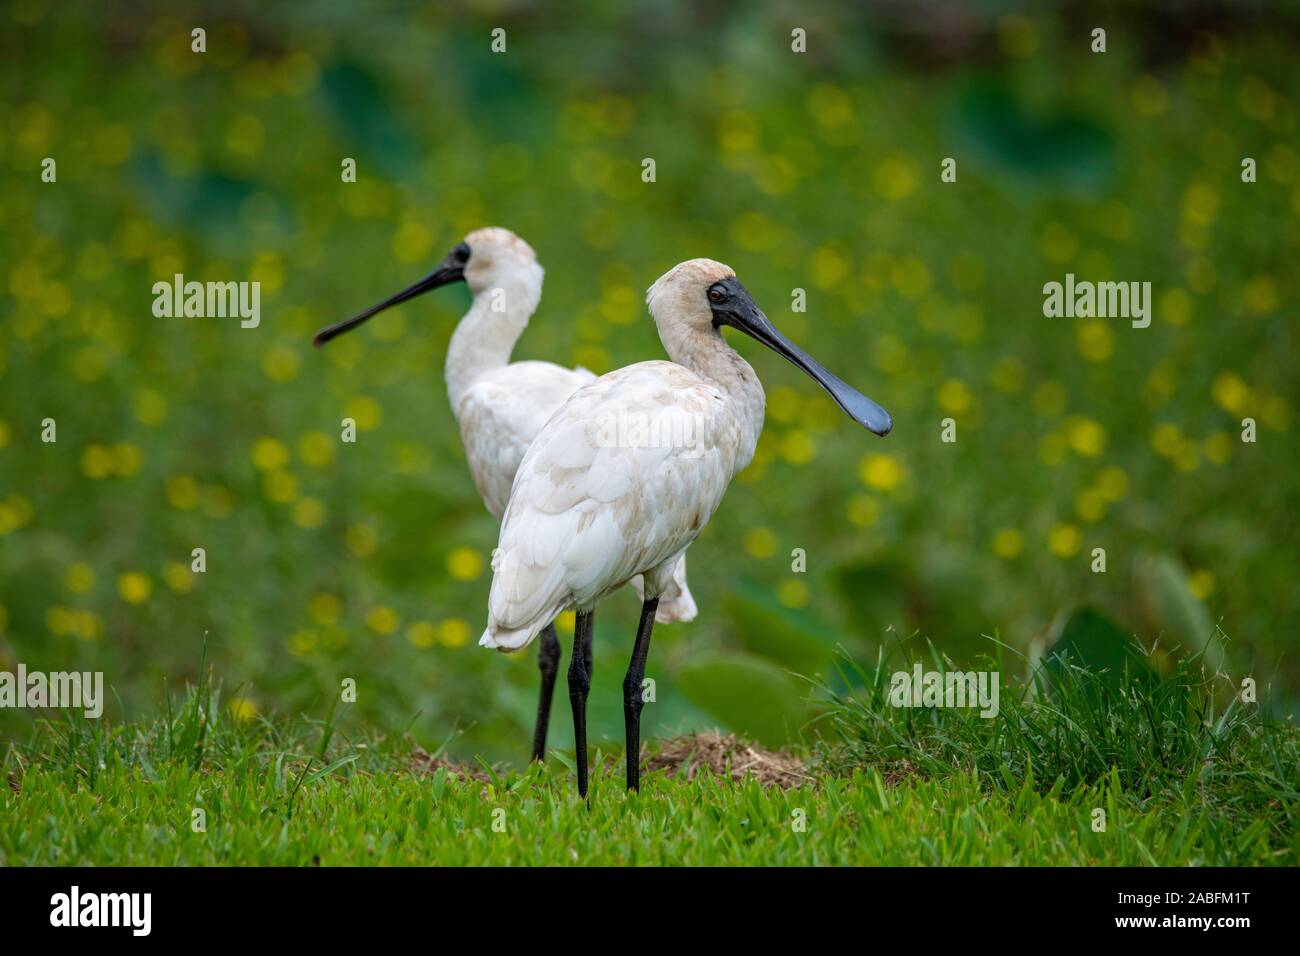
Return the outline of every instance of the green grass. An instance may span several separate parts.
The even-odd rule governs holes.
[[[1183,817],[1175,806],[1131,811],[1113,783],[1066,794],[1041,794],[1031,787],[990,797],[975,775],[958,774],[944,780],[912,780],[891,789],[875,771],[785,791],[708,775],[693,781],[652,773],[638,796],[624,796],[619,768],[610,757],[595,776],[590,811],[578,801],[570,775],[559,765],[504,777],[499,784],[460,783],[444,774],[356,773],[324,777],[298,787],[269,761],[250,774],[207,773],[175,763],[152,774],[119,765],[99,773],[96,787],[69,786],[61,773],[42,767],[25,775],[22,795],[8,793],[0,802],[0,863],[27,864],[147,864],[411,865],[632,864],[754,865],[1255,864],[1280,861],[1260,829],[1231,834],[1215,824],[1207,810]],[[209,813],[207,833],[190,832],[190,811],[199,792]],[[1108,810],[1108,832],[1092,833],[1089,814],[1095,806]],[[493,831],[493,811],[504,809],[505,832]],[[796,809],[806,811],[806,832],[793,830]]]
[[[11,786],[0,789],[0,865],[257,864],[303,865],[392,864],[1003,865],[1218,865],[1295,864],[1300,844],[1294,830],[1296,732],[1224,713],[1199,730],[1175,724],[1173,700],[1193,686],[1170,679],[1129,697],[1136,709],[1116,703],[1090,727],[1086,700],[1067,691],[1053,703],[1002,700],[1005,720],[968,720],[948,711],[932,711],[921,721],[885,708],[871,717],[873,682],[833,711],[842,742],[821,752],[812,782],[787,790],[701,771],[690,780],[684,770],[648,773],[637,796],[623,792],[621,752],[596,750],[589,807],[579,801],[565,754],[521,771],[474,767],[482,779],[420,768],[406,735],[368,741],[347,738],[347,716],[235,719],[207,679],[153,721],[111,725],[77,719],[39,725],[25,744],[10,746],[2,766]],[[1167,755],[1158,771],[1144,751],[1156,739],[1142,737],[1137,714],[1149,710]],[[1068,678],[1081,688],[1096,688],[1099,676],[1077,670]],[[206,832],[191,829],[195,808],[206,811]],[[1105,811],[1105,832],[1092,829],[1097,809]],[[1090,755],[1106,739],[1112,749]]]
[[[1242,702],[1221,674],[1207,673],[1199,656],[1178,661],[1167,676],[1159,676],[1137,655],[1121,671],[1088,669],[1056,654],[1039,663],[1024,686],[1002,687],[998,717],[985,720],[974,709],[898,708],[888,705],[891,672],[882,653],[871,670],[846,660],[841,675],[856,686],[852,692],[830,693],[836,744],[823,748],[822,764],[842,774],[870,767],[887,773],[945,777],[965,773],[979,778],[996,799],[1012,799],[1028,790],[1041,794],[1077,793],[1102,780],[1108,784],[1107,794],[1134,812],[1159,814],[1183,827],[1198,828],[1224,864],[1237,859],[1228,846],[1243,848],[1259,837],[1279,862],[1295,862],[1300,844],[1296,828],[1300,798],[1300,734],[1289,721],[1279,722],[1256,704]],[[927,668],[941,673],[954,669],[932,645]],[[989,659],[986,668],[1005,673],[998,660]]]

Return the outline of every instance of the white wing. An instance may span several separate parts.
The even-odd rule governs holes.
[[[483,374],[466,390],[455,411],[470,472],[476,488],[491,513],[499,521],[505,509],[516,472],[530,444],[552,415],[578,388],[596,379],[587,369],[566,369],[548,362],[526,361],[509,364]]]
[[[735,471],[742,428],[718,387],[670,361],[644,362],[612,372],[579,389],[549,420],[523,458],[503,520],[489,603],[489,626],[479,643],[508,650],[525,646],[558,612],[569,606],[587,607],[634,576],[676,559],[713,515]]]

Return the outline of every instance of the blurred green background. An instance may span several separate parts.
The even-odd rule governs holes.
[[[677,260],[704,255],[730,263],[778,326],[895,414],[896,431],[882,442],[852,427],[811,381],[747,340],[737,344],[762,375],[770,404],[759,452],[689,555],[699,620],[656,629],[650,664],[658,701],[645,712],[649,735],[720,725],[780,743],[804,717],[802,674],[826,673],[837,642],[864,659],[902,638],[929,639],[961,665],[971,665],[993,634],[1026,653],[1051,641],[1072,609],[1087,607],[1161,656],[1197,648],[1221,625],[1228,673],[1256,678],[1270,707],[1288,709],[1300,689],[1296,453],[1296,252],[1300,245],[1295,8],[1116,6],[924,3],[867,5],[598,3],[357,6],[335,2],[101,5],[0,2],[0,667],[105,670],[113,719],[153,711],[163,688],[195,678],[203,639],[238,713],[323,712],[344,677],[356,677],[360,699],[346,726],[412,733],[428,747],[463,729],[451,750],[523,761],[535,705],[535,652],[508,657],[479,649],[496,528],[471,486],[441,378],[446,344],[469,294],[455,287],[395,309],[318,353],[310,334],[423,276],[468,230],[493,223],[515,229],[548,268],[542,306],[515,354],[606,370],[663,354],[643,304],[644,288]],[[261,327],[244,330],[235,319],[154,318],[152,284],[180,272],[189,280],[261,281]],[[636,598],[624,591],[598,613],[592,738],[622,739],[621,684],[636,623]],[[1153,283],[1153,323],[1043,317],[1042,285],[1077,278]],[[34,715],[0,710],[0,733],[24,738]],[[572,746],[562,682],[550,742]],[[338,441],[344,415],[361,426],[355,446]],[[1107,27],[1107,53],[1090,53],[1092,27]],[[958,160],[957,183],[940,183],[942,158]],[[1090,572],[1092,548],[1107,549],[1107,573]],[[1241,443],[1242,418],[1257,420],[1258,443]],[[193,547],[206,548],[207,573],[190,573]],[[207,29],[207,53],[190,52],[193,27]],[[1258,162],[1258,183],[1241,182],[1242,157]],[[490,52],[492,28],[507,30],[507,53]],[[807,54],[790,52],[793,28],[807,30]],[[57,159],[57,184],[40,181],[43,158]],[[344,157],[357,160],[357,183],[340,182]],[[45,417],[57,420],[57,444],[40,442]],[[807,290],[807,313],[791,313],[793,288]],[[957,421],[957,443],[939,441],[945,417]],[[791,572],[792,549],[806,549],[807,573]],[[643,158],[656,159],[657,182],[641,182]]]

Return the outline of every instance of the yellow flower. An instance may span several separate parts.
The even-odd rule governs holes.
[[[775,535],[769,528],[760,526],[754,528],[747,532],[744,539],[744,546],[747,552],[752,556],[759,559],[771,558],[776,552],[778,543]]]
[[[1257,76],[1250,76],[1243,80],[1238,91],[1238,104],[1244,114],[1258,120],[1269,120],[1273,115],[1280,98],[1266,81]]]
[[[170,504],[177,509],[188,510],[197,506],[199,499],[199,491],[197,483],[190,476],[180,475],[167,479],[164,486],[166,496]]]
[[[1217,281],[1217,273],[1213,261],[1202,256],[1191,261],[1185,271],[1188,285],[1193,292],[1202,295],[1207,294],[1215,288]]]
[[[351,400],[346,407],[345,416],[353,419],[358,429],[363,431],[372,429],[378,426],[382,419],[382,410],[378,401],[372,398],[364,396],[360,396]]]
[[[1019,358],[1014,356],[1008,356],[1001,359],[994,365],[991,377],[992,384],[1000,390],[1008,393],[1018,391],[1024,386],[1025,372],[1023,364]]]
[[[318,527],[323,523],[325,516],[325,507],[318,499],[309,496],[301,499],[295,503],[293,511],[293,519],[298,526],[307,529],[313,529]]]
[[[824,289],[832,289],[840,285],[850,274],[850,265],[846,258],[829,245],[822,245],[813,251],[809,267],[809,275],[814,285]]]
[[[288,462],[289,458],[288,451],[283,443],[273,437],[261,437],[254,443],[252,451],[252,459],[254,464],[259,470],[272,471],[283,468]]]
[[[95,582],[95,575],[93,569],[86,562],[78,561],[70,565],[65,574],[64,582],[66,587],[74,593],[86,593],[92,588]]]
[[[1110,358],[1114,350],[1114,335],[1109,325],[1101,320],[1091,320],[1079,324],[1077,332],[1077,344],[1080,354],[1090,362],[1103,362]]]
[[[366,524],[357,524],[349,527],[346,532],[346,544],[349,550],[354,556],[364,558],[374,553],[378,547],[378,535],[374,528]]]
[[[1211,389],[1214,400],[1225,410],[1233,414],[1242,414],[1251,401],[1251,390],[1244,381],[1231,371],[1225,371],[1218,374],[1213,381]]]
[[[265,138],[263,123],[255,116],[247,113],[241,113],[232,118],[225,129],[225,147],[232,153],[243,156],[253,156],[261,151]]]
[[[47,624],[54,633],[72,635],[84,640],[95,640],[103,635],[102,619],[92,611],[72,608],[51,608],[46,617]]]
[[[433,625],[426,621],[418,621],[411,624],[406,631],[406,638],[414,646],[421,649],[432,647],[437,640],[439,631]]]
[[[400,259],[406,262],[421,262],[426,260],[432,247],[434,237],[430,231],[418,221],[411,220],[402,224],[394,236],[392,244],[393,253]]]
[[[135,393],[134,406],[135,416],[139,422],[147,426],[157,426],[167,419],[168,411],[168,404],[163,395],[151,388],[141,388]]]
[[[791,608],[797,608],[806,606],[809,599],[808,589],[804,582],[797,578],[788,578],[780,583],[777,589],[777,597],[781,604]]]
[[[782,423],[789,423],[799,419],[802,404],[799,393],[795,390],[787,386],[778,386],[768,394],[767,399],[766,414],[771,420]]]
[[[1203,183],[1191,183],[1183,194],[1182,215],[1184,222],[1203,226],[1211,224],[1217,213],[1219,198],[1214,189]]]
[[[273,296],[283,285],[284,273],[283,262],[279,255],[269,252],[259,252],[249,268],[250,280],[259,282],[264,296]],[[242,211],[244,215],[259,216],[258,208],[262,200],[261,194],[255,194],[244,201]]]
[[[868,486],[881,491],[889,491],[898,487],[904,479],[906,473],[901,463],[892,455],[880,453],[868,453],[860,462],[859,471],[862,481]]]
[[[905,298],[916,299],[923,295],[929,288],[931,280],[928,268],[920,258],[910,256],[898,260],[892,268],[890,278],[895,289]]]
[[[323,432],[316,431],[307,433],[300,438],[297,444],[297,449],[299,456],[306,465],[316,468],[322,468],[328,465],[333,460],[334,444],[332,439]]]
[[[1054,380],[1048,380],[1040,384],[1034,391],[1033,402],[1036,410],[1045,415],[1054,416],[1061,414],[1064,410],[1066,402],[1066,391],[1062,383]]]
[[[559,615],[555,622],[556,627],[559,632],[572,635],[574,631],[576,623],[576,612],[570,610],[566,610]]]
[[[1203,444],[1203,450],[1206,457],[1209,461],[1217,465],[1225,464],[1231,458],[1232,440],[1228,433],[1219,431],[1208,437]]]
[[[203,509],[207,515],[217,518],[224,518],[230,515],[234,507],[233,497],[227,488],[218,485],[204,486],[202,493]]]
[[[866,494],[852,496],[848,505],[848,516],[851,523],[857,527],[862,528],[870,527],[879,518],[880,506],[876,499]]]
[[[1068,442],[1059,432],[1052,432],[1043,436],[1039,443],[1038,454],[1040,460],[1044,465],[1053,466],[1061,464],[1065,459],[1068,449]]]
[[[1065,423],[1065,433],[1070,446],[1077,454],[1088,457],[1095,457],[1103,451],[1106,443],[1106,434],[1104,428],[1097,422],[1082,416],[1070,416]]]
[[[33,510],[29,501],[21,496],[15,494],[10,496],[0,503],[0,536],[6,535],[24,526],[32,519]]]
[[[1094,523],[1104,516],[1106,509],[1106,499],[1098,489],[1086,489],[1077,495],[1075,501],[1075,512],[1080,519],[1088,523]]]
[[[142,463],[143,457],[139,448],[134,444],[127,442],[114,443],[111,449],[114,470],[120,477],[129,477],[138,471]]]
[[[59,605],[45,608],[45,629],[57,637],[65,637],[72,633],[73,627],[72,609]]]
[[[1182,288],[1173,288],[1162,294],[1159,305],[1159,312],[1165,321],[1177,326],[1185,325],[1190,319],[1193,309],[1193,301],[1188,293]]]
[[[338,621],[342,611],[342,605],[338,598],[331,594],[322,593],[313,597],[308,603],[308,614],[318,623],[324,625],[332,625]]]
[[[242,722],[254,719],[258,713],[258,709],[255,703],[251,699],[245,698],[232,698],[228,704],[229,711],[235,719]]]
[[[1246,305],[1251,311],[1262,314],[1273,312],[1278,308],[1278,295],[1275,283],[1269,276],[1258,276],[1251,279],[1246,285],[1243,291],[1243,297]]]
[[[1268,427],[1275,430],[1285,430],[1289,427],[1290,411],[1288,403],[1283,397],[1276,395],[1262,395],[1263,406],[1259,416],[1261,422]]]
[[[1038,45],[1036,28],[1030,19],[1016,14],[1007,14],[999,19],[997,26],[999,50],[1006,55],[1013,57],[1027,57],[1034,53]]]
[[[886,334],[879,337],[876,342],[875,355],[875,363],[880,370],[887,375],[899,375],[906,369],[909,357],[907,346],[895,336]]]
[[[317,637],[314,631],[306,629],[300,629],[290,636],[287,642],[287,646],[290,653],[297,657],[303,657],[315,649],[317,642]]]
[[[1081,544],[1081,532],[1074,524],[1059,523],[1049,532],[1048,543],[1051,551],[1060,558],[1067,558],[1073,555],[1078,551]]]
[[[149,599],[152,588],[151,579],[145,574],[141,572],[127,572],[120,575],[117,582],[119,595],[127,602],[133,604],[140,604]]]
[[[880,195],[888,200],[895,201],[905,198],[917,188],[918,176],[915,164],[907,154],[896,153],[885,157],[877,164],[873,173],[873,186]]]
[[[1120,467],[1108,467],[1098,476],[1097,488],[1103,499],[1109,502],[1114,502],[1120,500],[1127,494],[1129,483],[1126,473]]]
[[[938,392],[938,402],[942,410],[952,415],[959,415],[970,407],[972,400],[972,393],[965,383],[956,379],[949,379],[943,383]]]
[[[81,457],[81,467],[84,474],[88,477],[94,479],[102,479],[108,477],[113,471],[114,461],[110,450],[102,446],[92,444],[85,448]]]
[[[456,648],[461,647],[468,643],[470,636],[470,625],[462,618],[448,618],[441,623],[440,630],[440,640],[443,645],[450,648]]]
[[[1177,455],[1183,443],[1181,431],[1178,426],[1171,423],[1162,423],[1153,430],[1150,438],[1150,442],[1154,450],[1163,457],[1172,458]]]
[[[1078,241],[1070,231],[1063,225],[1057,222],[1053,222],[1048,224],[1044,230],[1040,241],[1042,253],[1046,259],[1055,262],[1065,262],[1074,257],[1078,250]]]
[[[194,588],[194,574],[190,566],[179,562],[172,561],[165,565],[163,571],[163,577],[168,586],[177,593],[188,593]]]
[[[1196,470],[1199,466],[1200,460],[1200,453],[1197,445],[1194,441],[1183,440],[1179,445],[1173,456],[1173,462],[1178,471],[1189,472]]]
[[[454,579],[461,581],[471,581],[480,577],[484,569],[484,562],[480,553],[473,548],[463,546],[453,549],[448,555],[446,563],[449,572]]]
[[[1188,583],[1190,592],[1199,600],[1205,600],[1213,594],[1216,585],[1215,576],[1208,569],[1197,569],[1190,574]]]
[[[265,475],[263,481],[263,489],[266,496],[269,500],[280,503],[287,503],[295,501],[299,497],[300,489],[298,479],[292,473],[281,470],[276,470]]]
[[[1140,115],[1148,117],[1158,116],[1166,111],[1168,106],[1168,95],[1164,85],[1159,79],[1149,75],[1141,75],[1134,81],[1131,93],[1132,101],[1135,111]]]
[[[994,554],[1000,558],[1007,560],[1013,559],[1019,555],[1023,548],[1023,535],[1018,530],[1010,528],[1002,528],[995,533],[992,539],[991,546]]]
[[[366,616],[366,625],[377,634],[386,635],[393,633],[399,625],[400,621],[398,615],[392,609],[382,606],[376,606],[369,611]]]
[[[801,429],[794,429],[783,436],[780,447],[780,454],[788,462],[793,465],[800,466],[808,464],[816,456],[816,445],[811,436],[805,431]]]
[[[300,365],[300,360],[297,352],[285,346],[276,346],[269,349],[263,357],[263,369],[265,373],[273,382],[288,382],[297,376]]]

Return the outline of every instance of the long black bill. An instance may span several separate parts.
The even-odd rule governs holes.
[[[715,325],[729,325],[754,338],[801,369],[820,385],[851,418],[875,434],[883,437],[893,429],[892,418],[885,409],[850,386],[825,368],[776,329],[739,281],[734,276],[709,286],[708,295]]]
[[[343,333],[353,329],[380,312],[436,288],[464,279],[464,266],[469,254],[468,246],[461,242],[434,271],[406,289],[351,317],[324,328],[315,335],[313,343],[318,347]]]

